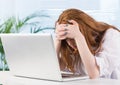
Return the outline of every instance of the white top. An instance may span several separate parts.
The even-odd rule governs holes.
[[[112,29],[108,29],[106,32],[106,33],[103,40],[101,51],[96,55],[95,56],[98,67],[99,65],[100,71],[100,77],[107,78],[116,79],[120,79],[120,32],[119,32],[116,30]]]

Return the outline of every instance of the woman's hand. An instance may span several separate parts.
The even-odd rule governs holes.
[[[72,23],[72,25],[70,24],[68,24],[67,29],[67,33],[66,37],[68,38],[75,39],[77,37],[79,37],[77,36],[82,34],[80,31],[79,26],[77,22],[73,20],[69,20],[70,23]]]
[[[81,35],[82,37],[82,34],[79,29],[79,26],[77,22],[73,20],[69,20],[70,23],[72,23],[72,25],[70,24],[58,24],[57,22],[56,27],[56,35],[57,39],[62,40],[66,39],[67,38],[75,39],[75,38],[79,36],[77,35]]]
[[[56,28],[55,32],[56,34],[56,38],[59,40],[63,40],[67,38],[66,34],[67,36],[67,31],[66,24],[60,24],[56,23]]]

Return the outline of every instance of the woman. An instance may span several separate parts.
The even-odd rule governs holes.
[[[92,79],[102,77],[107,78],[111,78],[118,79],[120,74],[120,31],[115,27],[111,25],[101,22],[99,22],[95,20],[84,12],[80,10],[76,9],[68,9],[64,11],[63,12],[59,17],[56,23],[56,31],[55,29],[56,35],[56,46],[57,56],[58,54],[61,70],[64,71],[71,72],[77,75],[87,75]]]

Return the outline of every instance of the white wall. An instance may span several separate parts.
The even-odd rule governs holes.
[[[115,11],[120,9],[120,0],[100,0],[100,9],[102,10],[106,10]]]
[[[88,0],[16,0],[16,9],[17,15],[18,13],[21,17],[22,15],[24,16],[34,11],[42,9],[63,9],[72,8],[72,7],[81,9],[86,10],[95,10],[99,9],[100,6],[99,5],[100,0],[90,0],[92,1]],[[96,4],[93,4],[94,3]]]
[[[75,7],[73,8],[78,8],[84,10],[94,10],[101,11],[101,17],[103,13],[103,17],[99,20],[104,20],[107,19],[107,21],[108,21],[110,20],[106,18],[108,18],[110,17],[111,20],[114,21],[115,25],[118,25],[116,26],[120,27],[120,0],[0,0],[0,19],[3,18],[10,17],[8,16],[16,15],[22,18],[23,17],[24,17],[34,12],[35,11],[42,9],[65,9]],[[105,13],[105,17],[104,15]]]
[[[0,19],[3,18],[9,17],[10,16],[15,15],[15,0],[0,0]]]
[[[104,11],[102,12],[107,12],[109,16],[110,14],[111,16],[110,15],[111,20],[115,26],[117,26],[120,30],[120,15],[119,17],[120,13],[120,0],[100,0],[100,10]]]
[[[92,10],[94,12],[98,12],[94,14],[95,16],[95,18],[99,19],[97,20],[102,20],[106,22],[114,25],[120,28],[120,18],[119,20],[120,16],[119,17],[120,13],[120,0],[68,0],[70,1],[66,0],[16,0],[16,14],[20,16],[21,17],[27,16],[28,15],[34,12],[35,11],[42,9],[63,9],[72,8],[72,7],[87,11]],[[93,10],[98,10],[96,11]]]

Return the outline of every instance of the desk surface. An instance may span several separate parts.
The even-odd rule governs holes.
[[[93,79],[91,80],[92,79],[82,80],[77,80],[73,81],[61,82],[50,81],[42,80],[31,79],[25,78],[15,77],[10,74],[10,72],[0,72],[0,84],[7,85],[119,85],[120,81],[118,80],[111,79],[113,80],[109,79]]]

